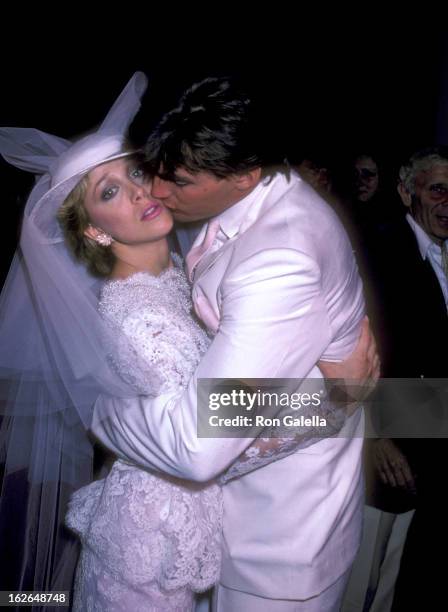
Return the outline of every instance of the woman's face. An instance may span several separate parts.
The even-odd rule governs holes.
[[[144,174],[142,170],[133,158],[122,158],[99,165],[88,174],[86,196],[84,200],[84,205],[93,227],[112,236],[115,241],[123,244],[132,245],[156,241],[166,237],[173,225],[172,215],[163,205],[150,196],[151,182]]]

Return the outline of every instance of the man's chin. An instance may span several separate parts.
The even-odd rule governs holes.
[[[173,213],[173,217],[176,222],[181,223],[189,223],[191,220],[186,216],[181,214]]]
[[[175,221],[179,223],[190,223],[195,222],[202,221],[202,218],[193,216],[187,215],[173,211],[172,212]]]

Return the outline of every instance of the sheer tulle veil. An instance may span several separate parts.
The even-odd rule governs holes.
[[[4,467],[0,504],[0,558],[5,583],[0,589],[31,590],[70,589],[78,545],[63,525],[67,500],[71,493],[92,479],[92,443],[87,433],[94,401],[100,392],[126,397],[135,394],[110,370],[106,356],[107,346],[105,326],[97,311],[97,300],[101,282],[89,275],[83,266],[75,262],[65,246],[55,214],[58,207],[83,175],[95,165],[125,155],[123,145],[127,130],[139,108],[148,81],[142,73],[135,73],[98,129],[74,143],[34,129],[0,128],[0,152],[8,162],[36,175],[36,183],[26,203],[20,241],[0,299],[0,377],[1,461]]]

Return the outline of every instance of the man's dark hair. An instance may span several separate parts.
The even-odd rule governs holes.
[[[220,178],[259,167],[263,168],[281,164],[283,160],[282,155],[276,153],[277,148],[269,137],[267,122],[262,120],[262,113],[259,107],[234,79],[226,78],[208,78],[192,86],[185,92],[176,108],[166,114],[147,141],[145,152],[150,171],[171,181],[177,167],[183,167],[191,173],[208,172]]]

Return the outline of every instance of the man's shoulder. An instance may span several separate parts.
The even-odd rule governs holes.
[[[374,264],[394,267],[396,264],[401,266],[403,261],[415,260],[419,261],[421,257],[416,237],[411,227],[404,216],[388,223],[378,228],[369,235],[369,240],[366,249],[368,252],[368,256]]]
[[[403,239],[410,245],[416,244],[414,233],[404,214],[403,216],[399,216],[389,220],[375,229],[375,233],[371,232],[373,236],[380,241],[384,239],[388,243]]]
[[[221,260],[221,269],[226,270],[225,275],[232,275],[236,269],[240,275],[242,269],[264,269],[267,275],[274,269],[298,269],[301,273],[320,274],[328,281],[332,276],[331,284],[342,282],[350,274],[354,273],[355,263],[353,252],[349,239],[339,219],[332,209],[308,186],[299,182],[291,185],[292,189],[269,201],[253,220],[250,226],[241,231],[226,251]]]
[[[277,175],[272,179],[272,183],[267,184],[263,204],[259,209],[256,221],[251,227],[251,231],[260,232],[275,233],[284,244],[285,235],[290,235],[296,245],[298,241],[329,232],[346,235],[338,215],[323,198],[295,173],[291,172],[289,176]]]
[[[278,200],[282,200],[292,203],[315,208],[319,213],[332,214],[333,210],[325,200],[305,181],[292,170],[289,174],[277,173],[264,187],[268,189],[273,185],[272,193],[268,197]]]

